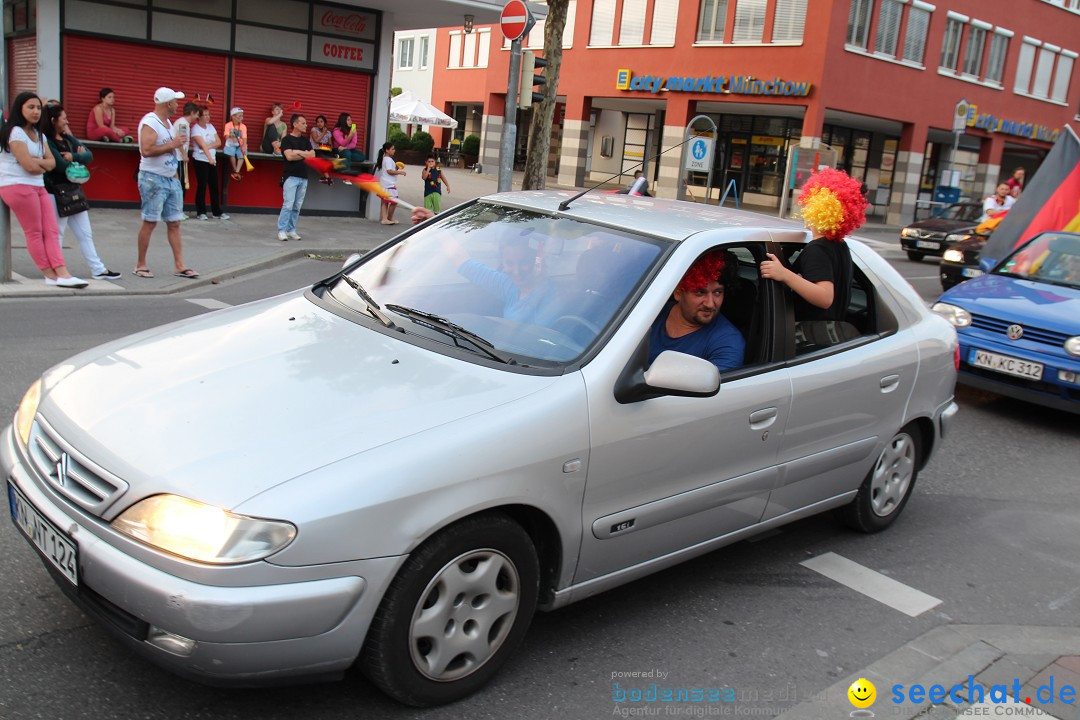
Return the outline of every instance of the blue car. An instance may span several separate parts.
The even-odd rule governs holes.
[[[932,308],[956,327],[960,343],[959,383],[1072,413],[1080,413],[1080,233],[1046,232],[1032,238],[982,275],[955,287],[944,294]]]

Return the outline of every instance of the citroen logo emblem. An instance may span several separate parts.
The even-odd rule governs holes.
[[[1017,324],[1012,324],[1007,328],[1006,333],[1007,337],[1011,340],[1018,340],[1023,336],[1024,332],[1023,328]]]
[[[65,487],[70,465],[70,459],[68,453],[62,452],[59,460],[56,465],[57,481],[60,486]]]

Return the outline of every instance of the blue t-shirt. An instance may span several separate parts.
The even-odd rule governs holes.
[[[711,361],[721,372],[744,365],[745,342],[740,333],[723,314],[718,313],[711,323],[682,337],[672,338],[666,332],[666,320],[675,302],[669,301],[654,322],[650,331],[650,338],[648,358],[650,365],[660,353],[666,350],[671,350],[702,358]]]
[[[519,289],[508,274],[491,268],[481,262],[470,258],[458,268],[458,273],[474,284],[498,296],[503,304],[503,317],[517,322],[538,325],[545,325],[554,319],[557,308],[555,303],[556,287],[547,279],[522,298]]]
[[[424,197],[433,194],[441,194],[440,180],[441,178],[441,169],[438,167],[427,169],[428,176],[424,181]]]

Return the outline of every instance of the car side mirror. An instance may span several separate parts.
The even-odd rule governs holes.
[[[720,374],[716,366],[711,362],[695,356],[668,350],[660,353],[649,368],[644,373],[644,381],[649,387],[675,394],[698,395],[710,395],[716,393],[720,384]]]
[[[997,260],[990,258],[980,257],[978,261],[978,265],[979,269],[985,273],[989,273],[993,268],[996,264]]]

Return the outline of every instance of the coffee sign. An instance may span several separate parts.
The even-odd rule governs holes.
[[[377,24],[376,15],[370,12],[358,11],[339,7],[315,4],[314,8],[313,21],[313,33],[325,33],[373,41],[376,39]]]

